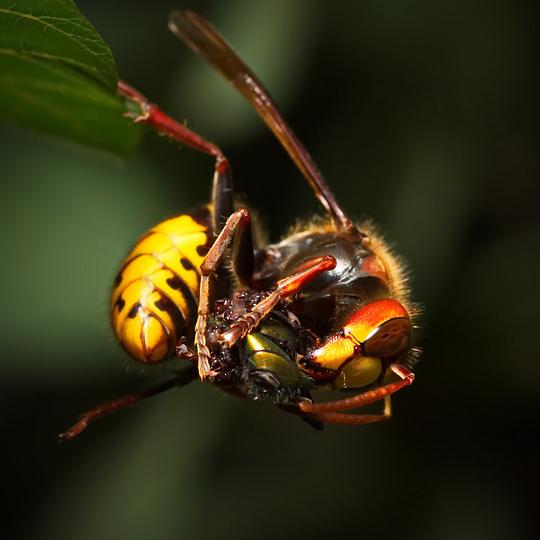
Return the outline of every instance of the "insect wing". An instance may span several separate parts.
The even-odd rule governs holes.
[[[170,15],[169,24],[170,30],[192,49],[197,54],[201,56],[211,65],[243,95],[254,108],[281,143],[309,183],[319,201],[331,215],[336,227],[341,230],[354,231],[354,225],[338,203],[317,166],[305,148],[284,120],[265,87],[248,66],[244,63],[212,25],[201,16],[191,11],[175,11]]]

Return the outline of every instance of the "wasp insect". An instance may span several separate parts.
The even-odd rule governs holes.
[[[220,148],[166,115],[138,91],[121,81],[118,85],[118,93],[141,110],[133,118],[169,138],[215,157],[211,203],[197,212],[168,219],[155,226],[138,241],[118,273],[112,296],[112,324],[119,342],[132,357],[145,364],[159,364],[174,356],[183,360],[184,368],[172,371],[175,377],[145,392],[116,399],[88,411],[61,438],[72,439],[97,418],[168,389],[185,385],[199,377],[234,395],[255,400],[266,400],[320,428],[325,423],[356,425],[387,420],[391,416],[390,395],[413,382],[412,368],[418,356],[414,341],[416,307],[410,302],[402,265],[371,227],[355,225],[335,198],[313,160],[282,117],[264,86],[206,19],[190,11],[171,13],[169,24],[170,30],[218,71],[247,99],[284,147],[308,183],[326,212],[326,218],[298,227],[278,243],[264,246],[255,245],[252,233],[252,217],[247,207],[236,208],[230,165]],[[311,390],[363,389],[356,396],[316,403],[311,399]],[[384,399],[384,410],[378,414],[361,414],[345,412]]]

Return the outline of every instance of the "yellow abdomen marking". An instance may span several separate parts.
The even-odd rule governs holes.
[[[197,314],[200,274],[200,268],[209,244],[208,228],[210,213],[207,207],[202,217],[183,215],[161,222],[142,237],[128,256],[116,279],[112,297],[112,322],[117,338],[130,355],[145,363],[155,363],[163,360],[172,353],[179,339],[184,336],[191,338]]]

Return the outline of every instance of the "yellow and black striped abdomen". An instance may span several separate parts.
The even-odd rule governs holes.
[[[139,240],[127,258],[116,279],[112,297],[112,322],[117,338],[128,353],[136,359],[145,363],[159,363],[172,354],[179,339],[184,336],[191,338],[197,315],[200,275],[200,266],[208,249],[210,235],[208,229],[210,221],[210,213],[206,207],[204,212],[196,216],[186,214],[163,221],[154,227]]]

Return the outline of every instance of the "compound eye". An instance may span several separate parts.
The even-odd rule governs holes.
[[[394,318],[383,323],[372,332],[363,343],[364,355],[382,358],[386,358],[398,355],[407,349],[409,345],[411,337],[411,324],[409,319],[403,318]]]

